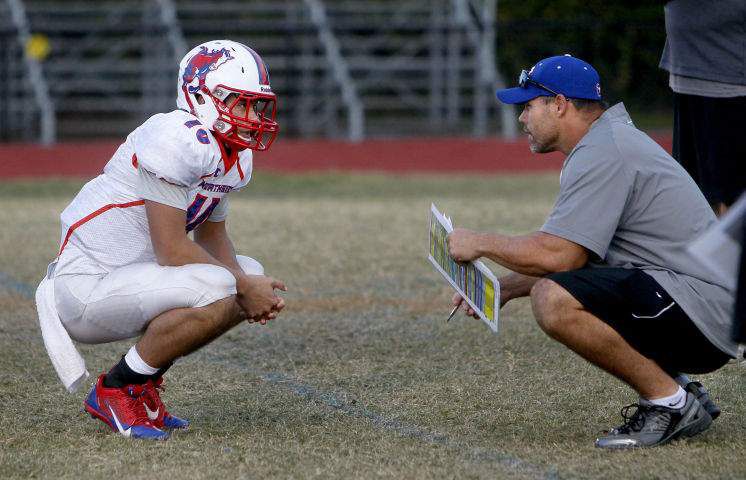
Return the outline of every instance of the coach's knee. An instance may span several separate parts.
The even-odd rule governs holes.
[[[547,279],[541,279],[534,284],[531,290],[530,295],[533,313],[539,326],[551,337],[555,337],[564,330],[569,327],[569,323],[573,320],[570,310],[576,301],[567,291],[558,284],[551,280]]]

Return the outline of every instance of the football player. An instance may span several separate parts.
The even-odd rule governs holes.
[[[83,403],[86,411],[126,437],[166,439],[171,429],[187,428],[188,421],[169,414],[160,397],[164,372],[180,357],[190,354],[245,320],[265,324],[283,310],[284,302],[275,290],[286,290],[283,282],[264,275],[262,264],[248,257],[237,256],[224,224],[228,213],[228,193],[239,190],[249,182],[252,172],[252,152],[269,149],[278,132],[275,95],[271,89],[268,68],[257,53],[242,43],[218,39],[195,47],[181,60],[177,82],[177,110],[152,116],[129,135],[106,165],[102,174],[86,184],[61,215],[62,236],[58,259],[49,268],[47,278],[52,282],[56,317],[74,341],[95,344],[139,337],[137,342],[108,373],[101,374]],[[43,334],[45,321],[40,307]]]

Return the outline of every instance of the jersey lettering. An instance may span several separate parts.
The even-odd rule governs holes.
[[[208,198],[200,194],[197,194],[193,203],[189,207],[187,211],[186,224],[186,231],[189,232],[193,230],[201,224],[208,218],[219,203],[221,199],[212,197],[210,204],[200,213]]]
[[[196,137],[199,142],[203,144],[209,144],[210,140],[206,130],[201,128],[196,131]],[[199,120],[189,120],[184,123],[185,126],[190,129],[198,125],[202,125]]]
[[[210,140],[206,130],[202,129],[198,129],[196,133],[197,140],[201,143],[205,144],[209,144]]]

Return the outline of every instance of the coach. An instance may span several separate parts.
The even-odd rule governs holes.
[[[622,102],[607,109],[602,99],[599,75],[590,64],[568,55],[543,58],[531,70],[520,73],[519,86],[496,92],[501,102],[524,105],[519,118],[534,153],[560,151],[567,155],[560,176],[560,193],[548,218],[539,231],[518,237],[456,229],[448,238],[450,254],[459,262],[486,257],[515,272],[501,279],[501,305],[514,298],[530,295],[534,314],[542,330],[590,362],[627,383],[640,395],[640,403],[623,410],[624,423],[596,440],[596,447],[619,448],[656,446],[677,438],[690,437],[708,428],[720,411],[699,382],[690,382],[683,373],[705,373],[719,369],[738,353],[730,335],[733,292],[720,285],[719,280],[697,266],[685,247],[716,221],[709,204],[687,172],[654,141],[634,126]]]

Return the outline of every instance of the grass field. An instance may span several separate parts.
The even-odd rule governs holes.
[[[260,173],[250,188],[233,198],[229,227],[239,251],[262,261],[268,273],[287,281],[285,312],[267,327],[242,325],[202,350],[177,362],[167,377],[165,400],[172,412],[192,420],[192,428],[163,443],[129,441],[79,412],[84,392],[65,394],[46,356],[37,326],[35,308],[29,295],[56,250],[59,237],[58,214],[82,184],[74,181],[0,183],[0,403],[0,478],[298,478],[746,478],[746,369],[733,364],[701,378],[724,411],[712,428],[701,437],[646,451],[610,452],[595,450],[592,442],[600,431],[620,423],[619,408],[636,400],[631,391],[548,338],[535,325],[527,299],[510,302],[501,313],[501,331],[496,337],[480,322],[459,317],[446,324],[450,291],[426,260],[428,207],[432,200],[460,226],[518,233],[539,228],[559,187],[556,175],[487,177],[275,176]],[[92,375],[109,368],[130,345],[123,343],[82,347]]]

